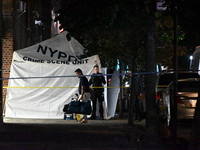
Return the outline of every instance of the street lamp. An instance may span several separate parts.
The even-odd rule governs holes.
[[[189,56],[190,64],[189,68],[191,71],[192,67],[193,56],[191,54],[190,58]]]

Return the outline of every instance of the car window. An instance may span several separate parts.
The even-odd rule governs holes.
[[[174,79],[174,74],[172,73],[163,73],[165,74],[161,74],[159,80],[158,85],[169,85]],[[178,73],[178,79],[182,79],[193,78],[200,78],[200,77],[198,73]]]
[[[173,80],[173,74],[172,73],[170,74],[163,74],[161,75],[159,80],[158,85],[169,85]]]
[[[178,91],[181,92],[195,92],[193,91],[197,92],[198,92],[198,91],[200,87],[200,81],[188,81],[186,82],[178,82]]]
[[[179,73],[178,75],[178,79],[182,79],[193,78],[199,78],[200,77],[198,73]]]

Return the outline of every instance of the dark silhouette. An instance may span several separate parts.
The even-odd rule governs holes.
[[[104,89],[102,85],[106,83],[105,78],[101,75],[103,74],[99,73],[99,69],[98,65],[95,65],[93,69],[94,69],[94,72],[91,77],[89,81],[89,85],[92,85],[93,88],[92,91],[91,99],[93,103],[93,112],[91,118],[92,119],[96,119],[96,107],[97,101],[98,99],[99,111],[100,115],[100,119],[104,119],[103,110],[103,104],[102,104],[104,100],[104,94],[103,96]]]

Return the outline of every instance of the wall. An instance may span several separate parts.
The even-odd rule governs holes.
[[[2,48],[2,77],[5,78],[9,78],[9,74],[10,66],[12,58],[13,50],[13,19],[12,15],[13,7],[13,0],[3,0],[2,2],[3,26],[3,31]],[[6,93],[6,88],[3,88],[2,99],[2,104],[4,104],[5,97]],[[8,80],[3,80],[2,83],[3,85],[1,86],[5,87],[7,86]]]
[[[0,1],[0,58],[2,58],[2,42],[3,32],[3,28],[2,25],[3,27],[3,23],[2,19],[3,21],[2,8],[2,1]],[[1,108],[2,104],[2,89],[0,91],[1,98],[0,96],[0,112],[2,112],[2,106]],[[2,69],[1,71],[2,67],[2,59],[0,59],[0,78],[2,78]],[[2,80],[0,80],[0,86],[2,87]]]
[[[30,46],[47,39],[51,37],[51,1],[47,0],[21,0],[22,1],[26,3],[26,7],[25,11],[17,11],[18,6],[17,8],[16,2],[20,0],[1,0],[0,3],[2,12],[1,14],[3,19],[1,19],[0,27],[2,27],[2,31],[0,28],[0,43],[1,49],[0,58],[2,58],[0,62],[1,65],[2,63],[1,71],[2,69],[1,76],[3,78],[9,78],[10,68],[13,52],[15,50],[22,49],[22,48]],[[2,106],[4,106],[4,102],[6,97],[6,92],[8,84],[8,80],[2,80],[2,87],[4,87],[1,92],[1,96]],[[44,23],[43,24],[42,26],[37,24],[35,24],[35,20],[40,20]],[[39,16],[35,13],[36,12],[38,12]]]

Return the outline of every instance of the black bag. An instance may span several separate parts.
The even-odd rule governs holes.
[[[63,111],[67,113],[74,113],[83,114],[90,115],[92,110],[91,106],[91,102],[89,99],[87,102],[73,101],[72,101],[68,104],[64,106]]]

